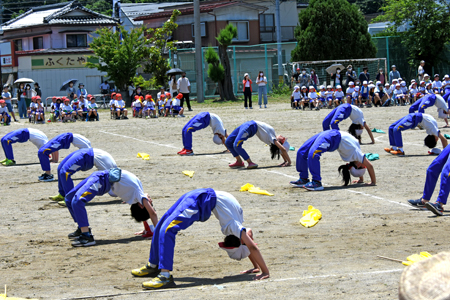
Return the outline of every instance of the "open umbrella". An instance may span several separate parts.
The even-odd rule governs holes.
[[[69,86],[69,83],[72,82],[73,82],[74,86],[77,83],[78,79],[71,79],[66,81],[62,84],[62,85],[60,89],[60,91],[66,91]]]
[[[34,80],[29,78],[19,78],[21,79],[17,79],[14,83],[14,84],[27,83],[34,83]]]
[[[346,69],[345,68],[342,64],[333,64],[327,68],[326,71],[330,74],[334,74],[336,73],[336,69],[339,68],[342,70]]]
[[[174,68],[166,72],[167,75],[179,75],[183,73],[184,72],[180,69],[178,68]]]

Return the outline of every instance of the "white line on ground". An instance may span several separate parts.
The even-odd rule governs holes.
[[[169,147],[167,148],[177,149],[177,147],[170,145],[162,144],[154,142],[138,139],[136,138],[123,135],[112,133],[105,131],[99,131],[99,132],[108,134],[118,136],[125,138],[133,139],[142,142],[152,144],[160,146]]]
[[[362,192],[355,191],[350,189],[343,189],[343,191],[359,194],[363,196],[370,197],[376,199],[381,200],[395,204],[397,204],[401,206],[410,208],[410,206],[406,204],[394,201],[377,196],[369,194]],[[171,145],[161,144],[154,142],[147,141],[123,135],[112,133],[105,131],[100,131],[100,132],[117,136],[133,139],[138,141],[171,148],[175,148],[177,147]],[[298,177],[293,176],[285,174],[281,172],[276,171],[262,170],[262,171],[279,175],[294,179],[297,179]],[[228,160],[222,158],[215,155],[208,155],[206,156],[217,158],[224,161],[229,162]]]
[[[259,281],[255,281],[247,282],[250,284],[267,283],[274,282],[289,281],[293,281],[313,279],[318,279],[334,277],[343,277],[357,276],[374,275],[391,273],[402,272],[404,269],[393,269],[391,270],[384,270],[365,272],[350,273],[338,274],[316,275],[304,277],[283,278],[277,279],[271,279]],[[175,288],[159,290],[148,291],[126,292],[125,293],[109,294],[69,298],[64,298],[61,300],[75,300],[99,298],[116,297],[131,295],[144,294],[160,292],[165,292],[187,290],[198,289],[203,290],[209,288],[214,288],[215,285],[205,286],[197,286],[181,288]],[[242,286],[243,282],[239,281],[239,282],[224,284],[220,286],[227,287],[231,287],[237,285]]]

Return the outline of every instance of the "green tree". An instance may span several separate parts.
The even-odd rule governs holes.
[[[368,25],[363,16],[356,6],[349,3],[345,0],[311,0],[307,9],[300,12],[299,17],[299,24],[295,30],[295,35],[298,42],[296,47],[291,53],[293,61],[300,61],[304,60],[308,61],[321,60],[370,58],[376,56],[376,48],[368,31]]]
[[[208,75],[211,79],[213,81],[217,83],[219,83],[218,84],[219,93],[222,101],[225,98],[223,86],[224,82],[224,77],[225,71],[223,65],[220,63],[219,56],[214,49],[210,46],[207,50],[205,54],[205,59],[208,64]]]
[[[135,75],[138,68],[141,66],[144,59],[148,57],[149,53],[148,41],[144,34],[146,30],[146,27],[135,28],[128,32],[124,30],[122,26],[118,26],[115,32],[110,28],[101,28],[95,31],[98,36],[90,44],[90,48],[94,53],[89,59],[98,59],[99,63],[94,63],[88,61],[86,65],[90,68],[96,68],[100,71],[106,72],[111,80],[115,82],[116,86],[121,90],[125,90],[126,86],[131,83],[132,79]],[[121,31],[123,39],[119,36]]]
[[[173,31],[179,26],[175,22],[177,17],[181,14],[179,10],[174,10],[170,19],[165,22],[161,28],[149,28],[146,32],[148,36],[148,44],[151,45],[150,50],[148,63],[145,66],[144,71],[153,75],[158,86],[164,86],[167,80],[166,72],[171,68],[165,55],[169,50],[173,50],[177,47],[173,46],[175,41],[169,41]]]
[[[357,0],[355,3],[359,8],[363,14],[372,14],[377,13],[379,12],[381,7],[383,6],[385,1],[383,0]]]
[[[223,96],[227,100],[234,100],[236,99],[233,91],[233,87],[231,77],[231,70],[229,58],[227,53],[227,49],[229,45],[231,45],[233,39],[237,37],[237,28],[231,24],[228,24],[225,28],[221,30],[216,38],[219,43],[219,55],[221,63],[224,69],[223,90]]]
[[[410,65],[416,65],[421,60],[425,60],[429,73],[432,67],[445,59],[443,52],[450,39],[450,31],[447,26],[450,20],[450,11],[449,6],[445,0],[386,0],[386,5],[381,9],[386,13],[377,17],[374,21],[388,21],[392,25],[386,30],[391,34],[400,36],[403,43],[408,50]]]

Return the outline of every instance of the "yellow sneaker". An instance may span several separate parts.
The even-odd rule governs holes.
[[[67,207],[66,206],[66,205],[65,201],[60,201],[57,203],[61,206]]]
[[[162,289],[166,288],[175,287],[176,285],[173,280],[173,276],[171,274],[169,278],[168,278],[160,274],[159,275],[148,282],[144,282],[142,285],[143,288],[153,290],[158,289]]]
[[[145,266],[139,269],[133,269],[131,272],[133,276],[140,277],[156,277],[160,272],[160,271],[157,267],[153,268],[150,265],[150,263],[147,263]]]
[[[49,198],[50,200],[59,202],[60,201],[64,201],[65,198],[61,195],[59,194],[56,196],[50,196]]]

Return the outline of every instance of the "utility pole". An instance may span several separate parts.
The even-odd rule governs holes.
[[[200,10],[200,0],[194,0],[194,19],[195,51],[196,72],[197,94],[197,102],[202,103],[204,102],[203,91],[203,66],[202,56],[201,33]]]
[[[276,0],[276,4],[275,23],[276,28],[277,44],[277,55],[278,71],[279,83],[283,83],[284,71],[283,72],[282,59],[282,48],[281,42],[282,40],[281,35],[281,31],[280,10],[280,0]]]

